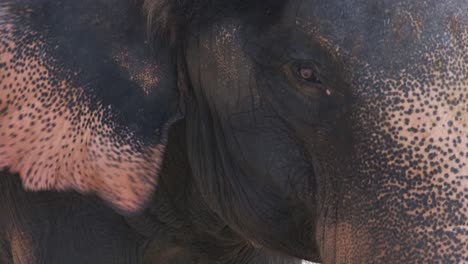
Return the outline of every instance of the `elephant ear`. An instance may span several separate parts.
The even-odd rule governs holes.
[[[144,26],[136,17],[140,13],[122,3],[131,1],[107,1],[109,6],[102,6],[104,1],[31,1],[34,6],[0,4],[0,168],[19,174],[26,189],[34,191],[47,190],[75,190],[82,193],[96,194],[122,213],[130,214],[140,211],[150,199],[157,184],[157,177],[163,158],[168,129],[172,122],[178,118],[176,82],[169,51],[155,52],[167,55],[155,58],[149,54],[143,31],[138,30]]]

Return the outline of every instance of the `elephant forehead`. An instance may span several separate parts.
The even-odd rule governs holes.
[[[465,14],[468,7],[466,1],[409,1],[363,1],[359,0],[351,1],[299,1],[291,0],[285,12],[283,23],[290,25],[301,34],[305,34],[311,41],[319,43],[340,57],[350,57],[364,61],[375,66],[386,67],[385,70],[392,70],[396,67],[406,67],[408,63],[414,63],[427,53],[431,52],[441,44],[449,45],[456,42],[460,35],[466,27],[468,20]]]

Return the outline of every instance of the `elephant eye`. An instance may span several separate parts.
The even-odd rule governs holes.
[[[329,96],[331,93],[329,89],[327,89],[318,76],[317,69],[312,62],[294,61],[284,65],[284,71],[288,80],[299,93],[309,98],[316,98],[324,95]]]
[[[296,75],[302,79],[303,81],[310,82],[316,84],[320,84],[322,83],[318,77],[316,75],[314,70],[312,66],[307,65],[303,65],[299,64],[300,65],[296,65],[296,70],[295,68],[296,74]]]

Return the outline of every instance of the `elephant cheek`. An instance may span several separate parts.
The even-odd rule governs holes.
[[[353,125],[354,151],[352,168],[353,173],[345,179],[346,192],[339,208],[338,225],[345,220],[352,226],[353,234],[365,228],[371,235],[366,239],[371,250],[368,256],[372,262],[409,262],[425,260],[429,261],[442,260],[457,263],[466,258],[466,250],[460,248],[460,241],[466,241],[466,210],[467,206],[466,193],[468,172],[466,150],[467,145],[466,114],[468,84],[462,68],[450,67],[451,64],[459,65],[463,64],[463,56],[454,51],[453,57],[439,58],[434,53],[427,56],[435,56],[435,60],[448,60],[447,68],[437,69],[419,65],[415,69],[409,68],[390,77],[373,76],[381,82],[356,91],[362,92],[354,108]],[[354,257],[363,251],[343,252],[338,256]],[[431,78],[421,78],[421,72],[425,72]],[[337,235],[347,237],[346,233]],[[359,241],[352,245],[360,245]]]
[[[362,228],[360,229],[348,222],[344,221],[337,222],[322,219],[318,224],[318,230],[316,238],[320,245],[320,252],[322,263],[365,263],[371,251],[369,244],[370,240],[369,234],[366,229]]]

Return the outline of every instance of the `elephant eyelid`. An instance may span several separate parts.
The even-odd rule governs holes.
[[[283,65],[283,69],[286,76],[290,84],[294,86],[296,91],[300,94],[308,98],[319,98],[323,96],[335,96],[342,97],[343,95],[342,93],[329,88],[320,78],[320,72],[317,67],[316,63],[309,61],[293,60]]]
[[[291,65],[292,69],[293,72],[298,79],[303,81],[312,83],[313,84],[322,84],[322,82],[317,75],[315,67],[307,63],[303,63],[297,62],[299,63],[294,63]]]
[[[290,84],[297,88],[299,90],[305,92],[305,95],[314,97],[318,95],[317,93],[322,89],[323,84],[318,76],[316,68],[312,62],[304,61],[298,61],[294,60],[296,61],[291,61],[283,65],[283,71]]]

